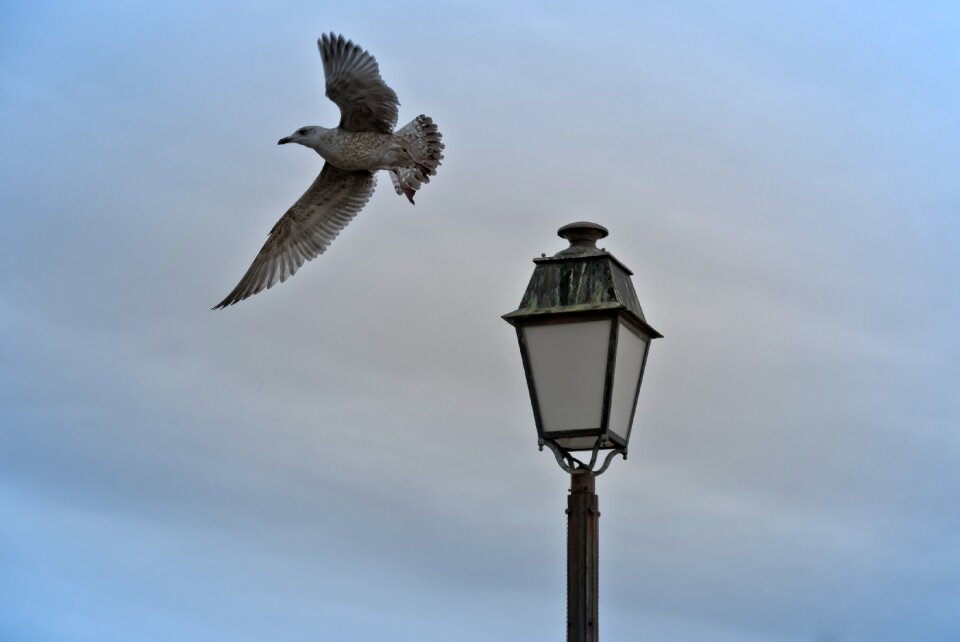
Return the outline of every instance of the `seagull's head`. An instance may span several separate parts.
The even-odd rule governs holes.
[[[324,128],[313,126],[305,126],[300,128],[289,136],[282,138],[278,141],[278,145],[290,143],[298,143],[310,147],[314,147],[320,136]]]

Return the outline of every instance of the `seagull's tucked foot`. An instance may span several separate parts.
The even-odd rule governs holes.
[[[429,182],[430,176],[435,175],[443,157],[444,146],[441,135],[432,119],[425,115],[420,115],[396,132],[395,136],[401,139],[408,150],[414,165],[413,167],[399,167],[389,172],[397,195],[405,195],[412,204],[413,196],[423,183]]]
[[[407,186],[402,182],[397,170],[391,169],[389,172],[391,179],[396,189],[398,194],[405,195],[409,202],[415,206],[414,197],[416,194],[416,190]]]
[[[422,175],[421,181],[425,183],[429,181],[429,176],[436,173],[435,170],[433,171],[427,166],[420,162],[416,162],[417,168]]]

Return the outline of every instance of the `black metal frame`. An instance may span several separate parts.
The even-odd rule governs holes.
[[[577,437],[600,437],[602,448],[627,449],[639,393],[649,351],[651,339],[645,330],[646,323],[640,323],[622,309],[613,309],[608,311],[598,312],[557,313],[517,319],[515,323],[519,346],[538,436],[542,440],[552,440]],[[598,320],[609,320],[611,324],[607,350],[601,422],[597,427],[545,432],[540,407],[536,384],[532,370],[529,352],[524,333],[525,327],[567,323],[588,322]],[[637,384],[632,401],[629,423],[626,434],[622,436],[610,431],[609,424],[621,322],[646,342],[646,346]],[[582,451],[594,449],[590,446],[581,448],[562,448],[571,451]]]

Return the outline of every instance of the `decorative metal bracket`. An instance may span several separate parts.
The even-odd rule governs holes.
[[[595,476],[599,476],[608,469],[615,455],[622,455],[626,461],[628,451],[624,448],[616,448],[608,452],[600,468],[594,468],[597,464],[602,437],[598,437],[592,451],[589,463],[585,463],[572,455],[570,451],[559,446],[555,441],[541,438],[539,442],[539,448],[542,452],[545,445],[553,453],[559,466],[566,472],[570,474],[585,473],[591,473]]]

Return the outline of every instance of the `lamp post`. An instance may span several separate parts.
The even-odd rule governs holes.
[[[551,257],[534,258],[536,267],[518,309],[502,317],[516,329],[541,450],[546,446],[552,451],[560,467],[572,476],[567,511],[567,642],[598,642],[598,504],[594,479],[605,471],[618,453],[626,458],[637,399],[652,339],[663,337],[646,322],[630,278],[632,272],[606,250],[597,248],[596,241],[609,235],[607,229],[595,223],[577,222],[561,227],[557,233],[571,245]],[[578,451],[590,452],[588,462],[573,455]],[[600,451],[608,451],[598,468]]]

